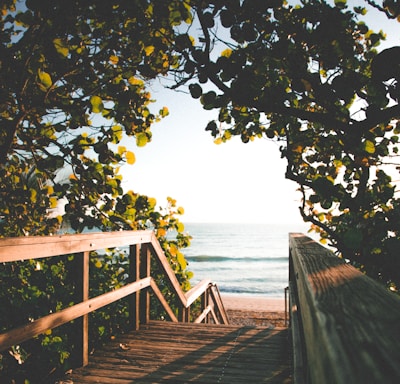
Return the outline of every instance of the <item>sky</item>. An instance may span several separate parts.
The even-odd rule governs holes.
[[[161,122],[154,125],[152,142],[141,148],[134,148],[137,163],[123,168],[124,187],[155,198],[159,206],[165,206],[167,195],[177,200],[177,204],[186,210],[182,222],[216,222],[281,223],[302,222],[297,209],[300,203],[300,193],[296,191],[296,184],[284,179],[286,163],[280,157],[278,144],[266,139],[259,139],[244,145],[237,136],[226,143],[218,145],[213,143],[213,137],[204,130],[209,120],[217,117],[218,111],[204,111],[199,101],[192,99],[190,95],[171,91],[153,92],[153,97],[157,99],[159,106],[167,105],[171,114]]]
[[[164,90],[155,83],[151,94],[158,102],[151,108],[155,111],[164,106],[168,107],[170,115],[153,126],[153,141],[141,148],[126,144],[136,154],[136,163],[131,166],[124,166],[122,172],[124,179],[124,189],[157,198],[157,206],[166,206],[166,198],[169,196],[177,200],[177,205],[184,207],[185,213],[180,219],[184,222],[202,222],[281,223],[298,227],[304,225],[298,209],[301,203],[301,195],[295,183],[285,179],[286,160],[281,159],[278,144],[266,139],[260,139],[244,144],[236,137],[221,145],[214,144],[212,136],[204,130],[208,122],[217,117],[218,110],[205,111],[198,100],[194,100],[187,94]],[[377,17],[375,13],[373,18],[367,24],[376,31],[382,29],[388,32],[389,38],[383,48],[393,45],[400,45],[400,24],[395,21],[387,21],[383,15]]]

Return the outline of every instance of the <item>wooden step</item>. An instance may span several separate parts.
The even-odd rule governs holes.
[[[214,383],[245,384],[268,383],[291,383],[291,355],[287,328],[249,327],[224,325],[194,324],[151,321],[149,324],[142,326],[140,330],[121,336],[107,344],[102,350],[98,350],[90,357],[88,366],[75,370],[64,379],[75,384],[80,383],[125,384],[144,383]]]

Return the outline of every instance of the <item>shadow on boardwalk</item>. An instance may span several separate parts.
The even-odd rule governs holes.
[[[268,383],[291,383],[290,351],[288,337],[288,330],[283,328],[253,327],[157,322],[152,322],[136,332],[122,336],[91,356],[89,365],[73,372],[64,379],[75,384],[82,383],[124,384],[141,383],[213,383],[245,384]]]

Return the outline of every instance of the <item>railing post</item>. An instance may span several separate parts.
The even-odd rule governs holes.
[[[76,288],[75,295],[75,301],[77,303],[89,300],[89,251],[84,252],[75,254],[75,264],[74,275],[76,279],[75,284]],[[88,347],[88,314],[76,319],[76,332],[73,337],[75,340],[76,355],[73,360],[76,366],[84,366],[88,364],[88,358],[89,354]]]
[[[140,278],[150,277],[151,261],[150,257],[151,253],[149,245],[145,244],[141,247],[140,262]],[[150,318],[150,293],[148,289],[140,291],[140,322],[145,324],[149,322]]]
[[[129,252],[129,282],[134,282],[140,280],[140,258],[141,248],[140,244],[136,245],[130,245]],[[129,306],[129,321],[131,322],[133,330],[138,330],[140,325],[140,292],[138,291],[132,295],[132,299]]]
[[[208,290],[206,290],[201,297],[201,312],[204,311],[208,304]],[[209,323],[209,316],[207,315],[205,319],[205,323]]]

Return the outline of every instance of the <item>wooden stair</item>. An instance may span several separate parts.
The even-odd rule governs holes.
[[[287,328],[277,328],[185,323],[177,323],[152,321],[136,331],[120,336],[106,345],[102,350],[95,351],[89,358],[89,364],[70,373],[60,383],[94,383],[111,384],[152,383],[156,384],[167,383],[227,383],[232,384],[281,383],[291,383],[291,353]]]

